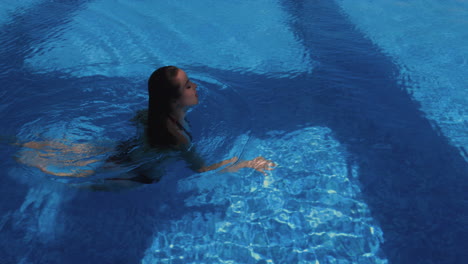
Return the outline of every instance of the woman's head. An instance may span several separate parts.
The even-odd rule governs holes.
[[[160,145],[168,145],[175,144],[173,138],[168,131],[166,125],[168,116],[178,111],[184,111],[187,107],[198,104],[198,97],[196,91],[197,85],[191,82],[184,71],[174,66],[164,66],[154,71],[148,81],[149,104],[148,109],[148,134],[151,144]]]
[[[198,97],[196,93],[197,85],[189,80],[188,77],[184,71],[174,66],[164,66],[154,71],[148,81],[148,88],[150,108],[152,104],[159,109],[162,114],[169,114],[179,108],[183,108],[198,104]]]
[[[177,107],[187,107],[192,106],[198,104],[197,85],[191,81],[183,70],[179,69],[178,73],[177,74],[174,79],[179,85],[179,91],[180,97],[174,102]]]

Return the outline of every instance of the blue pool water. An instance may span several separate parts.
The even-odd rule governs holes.
[[[0,5],[0,156],[0,263],[434,263],[463,263],[467,260],[468,214],[468,88],[468,2],[455,0],[399,1],[382,0],[290,1],[149,1],[112,0],[24,1],[1,0]],[[102,159],[111,155],[112,151],[101,153],[90,151],[86,157],[60,152],[61,162],[53,162],[48,155],[20,146],[14,142],[50,141],[106,148],[111,148],[140,133],[130,120],[138,110],[146,107],[146,80],[153,70],[164,65],[175,65],[185,70],[190,78],[199,85],[200,101],[188,114],[197,150],[210,164],[235,156],[246,159],[262,156],[277,163],[279,167],[265,175],[247,168],[234,173],[209,172],[196,174],[187,169],[184,162],[176,160],[165,165],[161,182],[118,192],[91,191],[79,187],[100,179],[125,173],[129,168],[123,167],[110,172],[100,169],[102,162],[91,163],[84,168],[98,171],[95,175],[80,178],[52,176],[33,166],[39,162],[50,162],[50,170],[61,171],[77,167],[70,161]]]

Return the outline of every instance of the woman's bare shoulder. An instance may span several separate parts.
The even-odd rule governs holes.
[[[177,142],[176,148],[184,148],[190,144],[190,141],[184,136],[183,132],[173,121],[168,118],[166,122],[167,128],[169,132],[170,133],[174,136]]]

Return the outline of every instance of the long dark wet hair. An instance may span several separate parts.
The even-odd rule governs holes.
[[[148,81],[149,104],[148,106],[147,125],[146,132],[149,145],[153,147],[169,147],[177,144],[175,137],[168,131],[167,124],[168,117],[171,112],[171,102],[181,96],[179,89],[179,84],[174,81],[174,80],[179,70],[176,66],[166,66],[159,68],[153,72]]]

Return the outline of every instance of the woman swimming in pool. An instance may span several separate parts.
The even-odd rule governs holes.
[[[198,156],[196,152],[188,148],[192,140],[192,136],[189,131],[188,123],[185,116],[189,107],[198,104],[197,85],[191,81],[183,70],[173,66],[165,66],[154,71],[148,81],[149,104],[147,112],[140,112],[140,120],[145,127],[145,144],[154,149],[180,151],[184,159],[190,164],[190,168],[198,172],[203,172],[213,170],[228,164],[232,164],[221,171],[224,172],[233,172],[243,168],[252,168],[265,174],[265,170],[272,170],[276,164],[259,156],[252,160],[237,162],[239,158],[235,157],[209,166],[205,165],[202,158]],[[47,169],[50,157],[55,155],[59,156],[62,152],[72,152],[80,154],[84,151],[89,151],[90,147],[85,144],[77,144],[70,146],[55,142],[29,142],[21,145],[29,148],[43,151],[51,147],[56,152],[47,154],[48,159],[41,162],[36,158],[32,164],[28,158],[19,159],[20,162],[38,167],[44,172],[58,176],[89,176],[95,172],[91,170],[58,174]],[[151,183],[160,179],[152,178],[146,170],[136,169],[137,176],[126,178],[112,178],[107,180],[123,180],[144,183]],[[106,160],[109,162],[120,163],[124,160],[129,160],[127,154],[129,147],[121,144],[120,149],[126,150],[121,153]],[[77,164],[85,166],[97,160],[88,160]]]
[[[197,84],[193,83],[188,77],[184,71],[174,66],[166,66],[158,69],[153,72],[148,81],[149,104],[146,118],[143,118],[145,126],[146,143],[153,148],[181,150],[185,160],[190,163],[192,169],[198,172],[203,172],[213,170],[230,163],[236,163],[237,157],[222,161],[207,167],[195,151],[187,150],[192,140],[192,136],[189,131],[188,127],[188,123],[185,117],[187,109],[192,106],[198,104]],[[249,167],[266,174],[265,170],[273,170],[274,163],[261,157],[248,161],[242,161],[223,170],[224,171],[236,171],[241,168]],[[154,181],[143,173],[127,180],[137,181],[147,183]]]
[[[153,147],[176,147],[183,148],[188,146],[192,139],[191,135],[186,128],[187,126],[185,116],[188,107],[198,104],[197,84],[191,82],[184,71],[173,66],[166,66],[160,68],[153,72],[148,81],[148,86],[149,102],[148,106],[146,134],[149,145]]]

